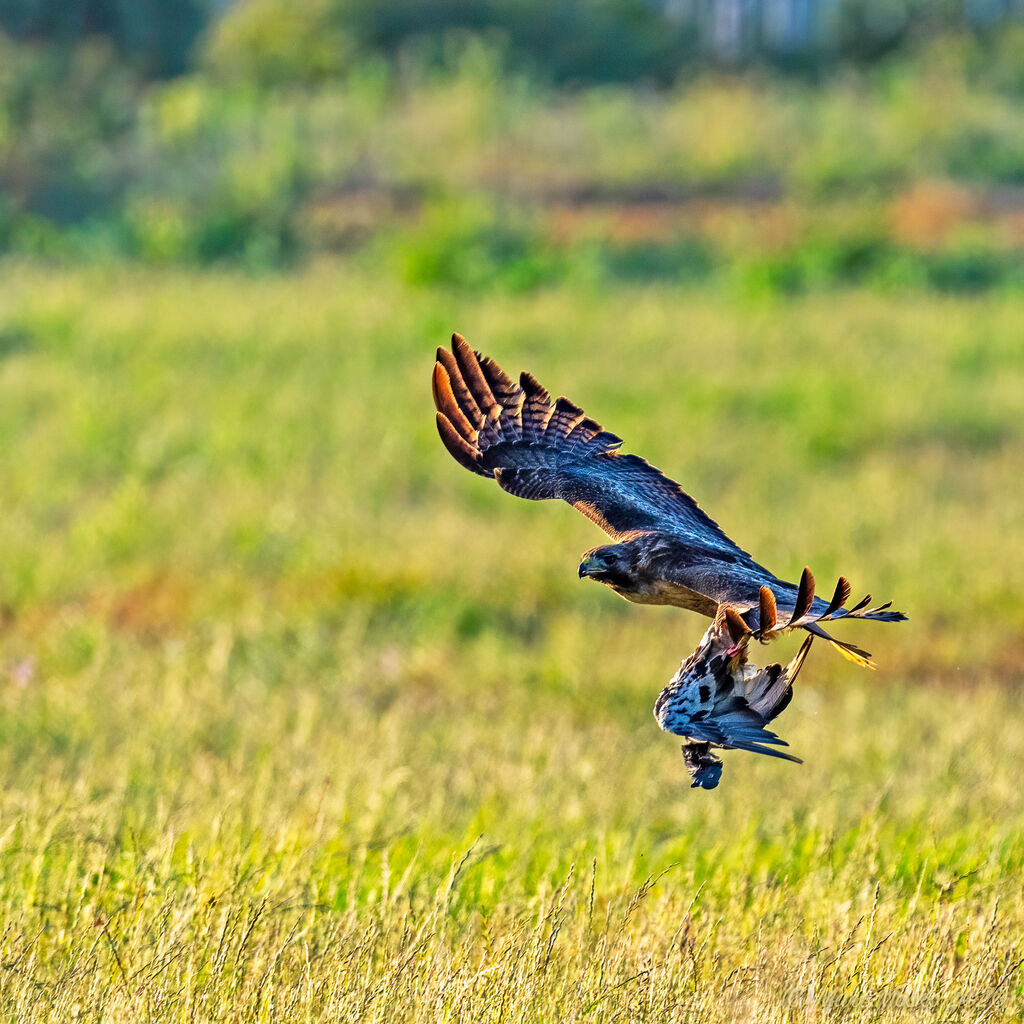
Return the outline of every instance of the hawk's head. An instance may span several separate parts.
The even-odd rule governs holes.
[[[636,578],[636,551],[629,543],[619,543],[600,546],[585,553],[579,566],[578,572],[579,578],[590,577],[614,587],[629,589],[633,586]]]

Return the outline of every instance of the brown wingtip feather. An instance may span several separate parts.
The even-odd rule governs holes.
[[[550,394],[537,380],[533,375],[525,371],[520,374],[520,385],[529,397],[535,397],[542,402],[546,404],[551,404],[551,399]]]
[[[759,633],[762,635],[772,630],[777,623],[777,608],[774,593],[766,586],[761,586],[759,596]]]
[[[437,362],[443,366],[448,375],[450,385],[457,403],[467,420],[478,425],[482,423],[484,416],[465,382],[457,360],[453,352],[440,348],[437,354]]]
[[[459,373],[457,363],[452,352],[440,346],[436,352],[436,360],[435,365],[442,365],[451,377]]]
[[[483,418],[498,404],[480,365],[480,357],[460,335],[453,335],[452,348],[462,379],[471,395]]]
[[[459,463],[469,470],[486,475],[481,469],[479,463],[479,452],[474,448],[459,434],[446,415],[442,412],[436,412],[436,419],[437,428],[442,441],[449,452]]]
[[[442,393],[445,387],[450,394],[451,390],[451,386],[447,372],[441,362],[437,361],[435,363],[432,375],[432,391],[435,407],[439,412],[442,408]]]
[[[467,442],[471,443],[475,441],[478,433],[460,407],[453,391],[450,375],[446,367],[440,362],[436,362],[432,378],[432,388],[435,405],[437,411],[444,414],[454,428]]]
[[[452,351],[459,360],[460,366],[464,358],[471,360],[475,362],[475,357],[472,349],[464,337],[457,333],[453,333],[451,340]]]
[[[436,352],[436,362],[442,364],[451,375],[458,372],[457,364],[453,353],[447,349],[439,347]]]

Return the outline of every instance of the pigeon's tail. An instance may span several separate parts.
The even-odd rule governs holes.
[[[861,666],[874,667],[869,653],[847,642],[837,639],[823,629],[820,623],[842,619],[863,619],[885,622],[905,621],[907,616],[900,612],[891,610],[891,601],[875,607],[868,607],[872,597],[867,596],[851,608],[844,607],[852,589],[846,577],[840,577],[829,603],[815,597],[815,580],[809,568],[805,568],[794,598],[785,592],[785,608],[790,612],[788,620],[780,621],[776,594],[767,586],[761,586],[758,606],[747,613],[744,622],[754,637],[765,643],[790,629],[801,628],[827,641],[843,656]],[[792,585],[784,584],[785,591],[793,591]]]
[[[793,684],[804,663],[813,641],[813,636],[808,635],[793,659],[784,667],[780,665],[771,665],[759,670],[753,675],[747,690],[746,699],[751,709],[761,715],[765,722],[773,721],[789,704],[793,694]]]

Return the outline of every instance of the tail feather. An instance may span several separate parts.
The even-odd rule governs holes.
[[[802,573],[794,608],[787,626],[792,626],[810,611],[814,601],[815,581],[809,567],[805,567]]]
[[[890,601],[870,608],[871,596],[867,595],[850,608],[842,607],[852,591],[849,582],[845,577],[839,577],[832,597],[828,604],[814,597],[814,577],[806,567],[797,587],[785,583],[784,607],[793,609],[784,625],[776,625],[777,608],[774,593],[766,586],[762,586],[759,595],[757,613],[760,619],[754,635],[765,642],[786,631],[796,628],[802,628],[828,642],[845,658],[863,667],[874,667],[869,653],[848,642],[836,639],[823,629],[819,623],[844,619],[853,619],[886,622],[899,622],[908,619],[904,613],[892,610]]]
[[[777,608],[775,596],[769,587],[761,586],[759,594],[759,635],[763,636],[773,630],[777,622]]]
[[[881,611],[877,613],[873,612],[865,613],[854,617],[871,621],[888,622],[899,622],[908,620],[908,616],[902,612],[896,611]]]
[[[854,664],[864,668],[875,669],[876,667],[869,654],[854,646],[845,642],[834,639],[829,640],[830,644],[840,655]]]
[[[764,744],[785,742],[780,740],[765,740],[761,742],[746,740],[742,740],[726,744],[724,749],[736,749],[759,754],[767,755],[799,764],[803,763],[802,759],[796,756]]]
[[[724,621],[734,645],[740,643],[745,637],[749,637],[752,631],[740,615],[734,608],[726,606],[720,606],[723,611]]]
[[[839,640],[828,633],[816,622],[806,623],[803,627],[811,633],[824,639],[834,647],[841,655],[854,663],[863,667],[874,668],[870,653],[847,642]]]
[[[793,685],[802,667],[815,637],[808,635],[793,659],[784,667],[778,664],[767,666],[755,680],[753,688],[745,695],[749,706],[762,717],[765,722],[771,721],[785,710],[792,698]]]
[[[869,609],[871,595],[867,595],[855,605],[850,608],[842,608],[843,604],[849,595],[849,583],[841,576],[834,597],[825,611],[814,617],[814,621],[836,620],[850,618],[887,622],[905,621],[907,617],[904,613],[890,609],[893,602],[889,601]]]
[[[821,617],[823,619],[828,619],[839,609],[843,606],[850,596],[851,590],[851,586],[848,580],[840,575],[833,596],[826,610]]]

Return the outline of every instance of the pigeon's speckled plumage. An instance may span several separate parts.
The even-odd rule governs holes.
[[[789,745],[765,727],[787,707],[792,697],[792,686],[814,639],[809,635],[789,665],[773,664],[761,668],[747,662],[747,648],[752,634],[723,610],[706,632],[696,650],[685,660],[655,702],[654,715],[663,730],[688,739],[682,750],[695,787],[715,788],[721,775],[721,762],[710,750],[711,746],[727,749],[741,749],[799,762],[796,757],[772,748]]]
[[[673,691],[668,715],[690,706],[699,658],[712,658],[700,672],[718,672],[723,686],[732,685],[731,701],[696,707],[698,732],[682,732],[682,717],[663,727],[696,740],[696,747],[683,748],[692,771],[716,760],[705,745],[737,747],[788,757],[763,745],[781,742],[763,727],[785,704],[757,722],[762,740],[752,740],[754,726],[737,705],[749,696],[740,690],[752,679],[777,671],[791,683],[809,647],[810,636],[791,666],[761,669],[745,664],[745,650],[750,637],[766,641],[794,628],[824,639],[858,664],[870,665],[868,653],[827,633],[820,623],[845,618],[898,621],[906,617],[884,605],[868,609],[869,597],[848,609],[849,584],[841,577],[829,603],[814,596],[814,578],[806,568],[797,586],[776,577],[730,539],[680,486],[637,455],[621,454],[622,439],[605,430],[566,397],[555,399],[527,372],[514,381],[492,360],[475,351],[458,335],[453,336],[451,350],[439,349],[432,379],[439,435],[451,455],[465,468],[496,481],[508,493],[532,500],[563,499],[600,526],[613,541],[586,553],[578,569],[580,577],[592,577],[635,603],[676,605],[712,617],[716,623],[661,697]],[[721,663],[721,644],[734,653]],[[709,767],[702,777],[709,782],[714,773]]]

